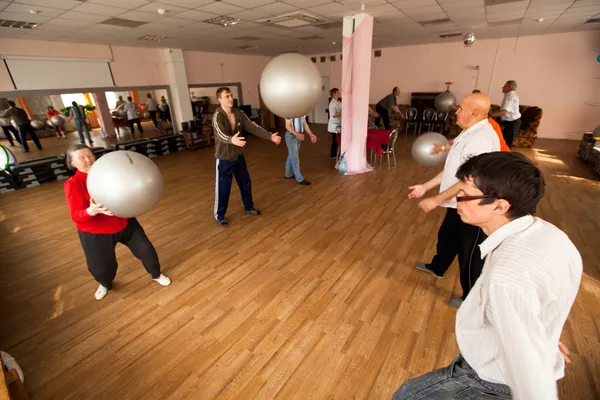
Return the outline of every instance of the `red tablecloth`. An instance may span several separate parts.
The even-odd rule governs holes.
[[[389,138],[392,130],[385,130],[367,129],[367,149],[369,149],[377,152],[378,156],[382,156],[382,149],[381,145],[387,145],[389,142]],[[341,133],[337,135],[337,141],[339,145],[341,142]]]

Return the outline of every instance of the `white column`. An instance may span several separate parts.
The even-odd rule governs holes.
[[[170,106],[175,119],[174,124],[174,129],[177,134],[181,129],[181,123],[186,121],[193,120],[193,114],[189,92],[184,60],[182,49],[165,49],[164,52],[168,75],[171,95],[171,102]]]

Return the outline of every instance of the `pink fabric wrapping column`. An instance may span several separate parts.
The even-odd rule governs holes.
[[[115,137],[116,135],[114,127],[112,121],[112,115],[108,106],[106,96],[104,92],[98,93],[93,93],[94,101],[96,106],[96,110],[98,114],[98,118],[100,125],[101,129],[106,137]]]
[[[342,124],[341,151],[346,161],[347,174],[357,174],[372,171],[373,167],[368,164],[366,148],[368,119],[369,95],[370,91],[373,25],[373,17],[366,14],[358,14],[351,17],[344,17],[343,26],[343,52],[342,75]]]

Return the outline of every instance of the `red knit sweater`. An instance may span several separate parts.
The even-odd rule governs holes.
[[[112,234],[123,230],[127,225],[128,219],[100,214],[91,217],[86,211],[90,204],[90,196],[87,190],[87,174],[77,171],[75,175],[67,180],[64,185],[66,199],[70,209],[72,219],[75,223],[78,230],[81,231],[96,234]]]

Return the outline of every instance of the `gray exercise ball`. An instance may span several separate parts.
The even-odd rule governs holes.
[[[596,138],[600,138],[600,125],[598,125],[593,131],[593,137]]]
[[[58,127],[62,127],[65,125],[66,121],[63,116],[59,115],[54,115],[51,119],[52,123],[56,126]]]
[[[412,148],[412,155],[415,161],[421,165],[427,167],[433,167],[438,166],[444,163],[448,153],[444,151],[436,154],[431,154],[431,152],[434,148],[435,144],[448,145],[449,143],[446,137],[438,133],[431,132],[420,135],[413,143]]]
[[[35,129],[43,129],[44,127],[44,123],[38,120],[32,120],[30,123],[31,126]]]
[[[137,152],[124,150],[119,150],[108,153],[99,158],[92,166],[88,174],[87,183],[88,192],[95,202],[103,205],[115,215],[124,218],[132,218],[143,214],[152,209],[161,198],[163,190],[163,179],[160,171],[154,162],[149,158]]]
[[[286,53],[273,58],[263,70],[260,81],[260,94],[267,108],[275,114],[284,118],[294,118],[303,116],[309,113],[314,109],[323,93],[321,75],[316,65],[306,56],[296,53]]]
[[[448,112],[452,109],[449,107],[456,105],[456,98],[451,92],[447,90],[447,91],[442,93],[435,98],[435,109],[439,112]]]
[[[52,123],[51,119],[46,119],[45,121],[47,126],[51,128],[54,128],[54,124]]]

